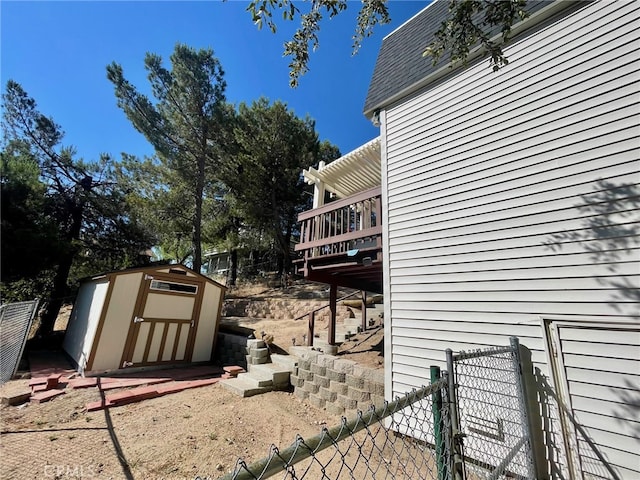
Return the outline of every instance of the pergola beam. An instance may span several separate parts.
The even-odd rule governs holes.
[[[303,171],[303,178],[308,184],[317,185],[322,184],[325,189],[340,198],[345,198],[364,190],[381,185],[380,139],[378,137],[325,166],[321,164],[318,169],[311,167]],[[317,204],[322,205],[322,201],[318,200]]]

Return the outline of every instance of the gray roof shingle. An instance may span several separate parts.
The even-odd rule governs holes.
[[[376,62],[366,98],[363,111],[367,112],[377,107],[380,103],[409,86],[415,83],[441,66],[433,66],[431,60],[422,56],[423,51],[432,40],[434,35],[448,14],[448,0],[442,0],[434,3],[385,38],[382,43]]]
[[[434,35],[442,23],[447,17],[449,0],[436,0],[403,25],[383,39],[365,101],[364,110],[365,114],[370,114],[392,97],[415,84],[448,63],[448,55],[444,55],[434,67],[430,57],[423,57],[423,50],[434,40]],[[529,0],[526,9],[530,14],[553,2],[553,0]],[[495,34],[500,31],[496,27]]]

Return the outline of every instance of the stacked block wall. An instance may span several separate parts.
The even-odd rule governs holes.
[[[300,300],[276,299],[254,300],[249,301],[245,299],[229,299],[224,302],[222,316],[235,316],[255,318],[280,319],[293,319],[309,313],[313,310],[327,305],[328,300]],[[351,309],[344,305],[338,303],[336,311],[337,320],[342,321],[353,316]],[[330,315],[329,308],[326,308],[316,313],[316,321],[328,320]]]
[[[303,400],[319,408],[323,408],[333,414],[351,416],[358,410],[367,411],[372,404],[379,408],[384,402],[384,370],[367,368],[360,365],[355,362],[335,356],[323,354],[308,347],[292,347],[289,353],[299,358],[296,374],[290,376],[291,383],[294,388],[294,395]]]
[[[246,365],[257,365],[267,363],[269,360],[269,352],[266,346],[264,341],[260,339],[247,339],[246,356]]]
[[[247,342],[248,340],[246,336],[236,335],[227,333],[219,332],[217,337],[216,346],[214,354],[214,363],[224,366],[229,365],[234,365],[241,366],[246,369],[247,367]]]

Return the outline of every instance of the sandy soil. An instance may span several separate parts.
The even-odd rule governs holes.
[[[250,463],[267,455],[271,444],[287,446],[293,442],[297,433],[308,438],[318,433],[322,425],[338,423],[338,418],[302,403],[290,393],[274,392],[242,400],[216,384],[99,412],[84,413],[85,402],[99,400],[97,389],[71,390],[65,395],[45,404],[26,404],[22,407],[3,407],[0,411],[2,430],[0,445],[0,479],[33,478],[127,478],[144,479],[153,478],[176,479],[202,477],[216,478],[232,469],[240,456]]]
[[[0,407],[0,479],[51,478],[59,479],[84,478],[113,479],[172,479],[217,478],[233,469],[240,456],[250,463],[268,455],[271,446],[288,447],[298,435],[309,438],[319,433],[323,425],[332,426],[340,423],[340,418],[302,402],[290,392],[273,392],[245,399],[239,398],[216,384],[89,414],[83,410],[87,402],[100,400],[97,388],[73,390],[47,403]],[[382,368],[382,329],[378,328],[356,337],[341,347],[341,354],[360,362]],[[292,329],[306,328],[306,324],[287,325],[255,319],[234,322],[256,330],[277,333],[276,341],[285,349],[292,337]],[[26,386],[29,380],[14,380],[9,382],[11,389]]]

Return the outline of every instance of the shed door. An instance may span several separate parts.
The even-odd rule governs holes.
[[[640,326],[636,325],[561,322],[550,322],[547,326],[552,346],[552,355],[556,377],[556,388],[578,423],[585,429],[588,439],[565,418],[565,427],[571,449],[577,456],[573,469],[575,478],[590,478],[595,475],[610,478],[608,470],[594,452],[596,448],[611,468],[624,478],[640,478],[640,459],[637,454],[640,449],[640,413],[636,407],[640,402]]]
[[[157,275],[146,275],[143,281],[143,286],[131,326],[123,360],[122,367],[154,365],[165,363],[189,362],[191,359],[204,285],[187,277],[177,279],[173,277]]]

